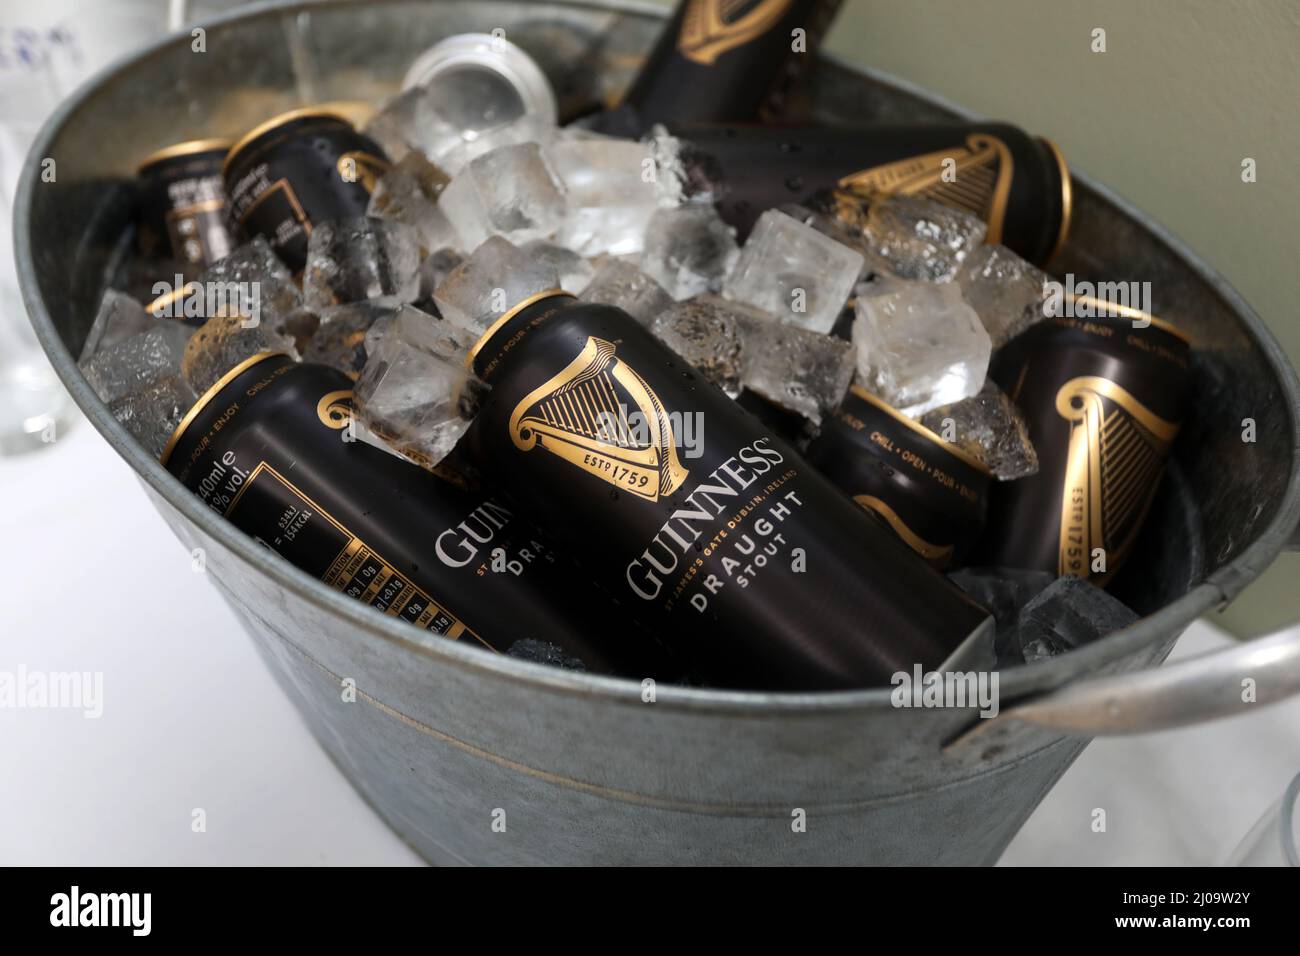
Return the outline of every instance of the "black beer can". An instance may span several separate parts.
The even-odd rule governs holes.
[[[762,115],[781,113],[804,68],[816,62],[817,47],[841,3],[836,0],[682,0],[619,106],[596,123],[598,128],[621,135],[638,136],[659,122],[755,121]]]
[[[980,564],[1031,569],[1087,578],[1104,587],[1128,556],[1146,517],[1188,402],[1190,341],[1176,328],[1139,310],[1086,298],[1075,300],[1069,315],[1048,318],[1013,340],[995,355],[990,374],[1021,409],[1040,462],[1037,474],[993,488],[986,531],[977,548]]]
[[[977,539],[984,525],[991,474],[982,462],[919,423],[907,417],[855,384],[807,452],[810,462],[857,503],[884,521],[905,543],[934,566],[941,569],[961,560]]]
[[[596,671],[655,677],[653,648],[626,639],[615,607],[537,534],[500,502],[457,486],[350,436],[352,381],[342,373],[326,366],[301,364],[280,353],[263,353],[240,363],[219,380],[184,417],[161,457],[164,466],[213,510],[298,567],[345,594],[437,635],[508,653],[520,640],[558,649]]]
[[[138,165],[139,211],[137,246],[141,255],[149,260],[171,259],[184,266],[192,266],[200,271],[229,253],[233,246],[227,225],[226,202],[221,170],[231,144],[228,140],[206,139],[178,143],[151,154]]]
[[[309,235],[314,223],[364,216],[377,178],[390,166],[380,146],[359,132],[346,119],[332,112],[311,108],[292,111],[268,120],[251,130],[230,149],[223,170],[232,223],[245,240],[261,235],[295,274],[305,267]]]
[[[797,451],[702,377],[626,313],[612,306],[582,303],[555,289],[533,295],[502,315],[471,350],[470,365],[492,388],[461,446],[474,465],[625,603],[640,608],[667,644],[712,685],[806,690],[865,687],[887,683],[896,672],[956,666],[987,638],[989,616],[807,464]],[[679,447],[687,415],[701,443]]]
[[[711,185],[720,215],[744,236],[765,209],[821,198],[844,224],[861,227],[873,202],[892,195],[918,196],[959,208],[986,221],[988,242],[1007,246],[1032,263],[1045,263],[1066,242],[1072,204],[1071,178],[1064,158],[1055,144],[1003,123],[814,128],[668,124],[671,132],[686,143],[684,161],[696,178]]]

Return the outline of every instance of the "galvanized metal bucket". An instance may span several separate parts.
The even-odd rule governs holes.
[[[626,4],[384,1],[255,7],[207,26],[200,53],[189,35],[159,44],[104,74],[65,104],[40,135],[19,191],[16,224],[19,268],[31,316],[49,357],[88,418],[139,474],[149,495],[186,547],[205,549],[211,576],[339,766],[385,819],[427,859],[443,863],[991,863],[1092,735],[1159,728],[1236,711],[1243,677],[1254,678],[1263,703],[1300,687],[1300,646],[1279,636],[1155,671],[1189,621],[1232,598],[1284,548],[1300,519],[1300,387],[1276,342],[1238,295],[1161,228],[1085,176],[1077,178],[1073,238],[1055,266],[1083,278],[1152,281],[1157,311],[1196,337],[1195,407],[1144,537],[1118,589],[1146,617],[1125,630],[1062,658],[1002,674],[1000,717],[982,721],[972,711],[895,709],[887,689],[833,694],[783,695],[659,687],[651,703],[639,683],[553,670],[432,638],[346,598],[283,562],[210,512],[129,438],[81,377],[74,363],[111,265],[122,252],[130,209],[123,186],[140,155],[188,137],[237,134],[257,119],[307,102],[378,99],[396,88],[416,55],[446,35],[499,28],[540,60],[565,104],[618,92],[658,29],[657,11]],[[893,79],[827,61],[818,75],[811,110],[822,121],[941,119],[965,114]],[[348,704],[339,690],[344,678],[355,679],[359,699]],[[1244,418],[1256,420],[1257,442],[1240,441]],[[807,815],[806,833],[791,826],[799,809]]]

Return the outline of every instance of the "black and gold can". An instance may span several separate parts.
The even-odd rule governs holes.
[[[492,387],[461,447],[478,470],[622,601],[642,611],[643,619],[705,680],[713,685],[811,690],[887,684],[896,672],[953,665],[987,637],[988,615],[813,469],[795,449],[697,373],[628,314],[608,305],[581,303],[557,289],[535,294],[505,311],[477,342],[469,358],[474,371]]]
[[[834,0],[682,0],[617,109],[601,118],[598,126],[623,135],[639,135],[659,122],[754,121],[764,114],[780,114],[806,65],[815,64],[818,45],[841,3]]]
[[[262,235],[288,267],[297,274],[306,263],[308,238],[314,223],[364,216],[377,178],[390,166],[381,148],[341,116],[327,110],[307,108],[276,116],[251,130],[230,149],[223,170],[232,223],[244,239]]]
[[[820,128],[668,124],[672,133],[687,144],[684,159],[693,179],[707,183],[716,197],[720,215],[744,235],[763,211],[791,202],[826,199],[839,220],[854,227],[864,224],[872,203],[893,195],[921,196],[961,209],[986,221],[988,242],[1003,244],[1031,262],[1045,263],[1066,241],[1073,203],[1071,179],[1065,159],[1055,144],[1005,123],[976,123]]]
[[[1086,298],[1074,300],[1065,315],[1048,318],[1013,340],[995,355],[990,374],[1021,408],[1040,463],[1037,475],[1000,484],[992,491],[986,531],[978,546],[980,564],[1032,569],[1087,578],[1105,587],[1131,551],[1155,495],[1188,401],[1190,341],[1170,324],[1139,310]]]
[[[233,245],[228,229],[222,167],[231,145],[228,140],[204,139],[177,143],[145,157],[138,167],[139,195],[139,213],[137,231],[137,248],[141,255],[150,260],[171,259],[184,266],[192,266],[199,271],[228,254]]]
[[[985,521],[991,473],[982,462],[919,423],[907,417],[855,384],[809,448],[809,460],[858,504],[884,521],[906,544],[937,568],[945,568],[962,559],[978,538]]]
[[[184,417],[161,456],[164,466],[214,511],[298,567],[340,592],[436,635],[531,658],[554,648],[593,671],[656,677],[654,648],[628,639],[615,606],[504,504],[456,485],[350,436],[352,381],[326,365],[299,364],[281,353],[263,353],[240,363],[219,380]]]

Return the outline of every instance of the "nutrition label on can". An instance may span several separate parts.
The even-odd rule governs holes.
[[[269,464],[263,461],[254,468],[225,512],[227,518],[262,543],[329,585],[392,616],[451,639],[469,637],[489,647],[485,641],[404,575]]]

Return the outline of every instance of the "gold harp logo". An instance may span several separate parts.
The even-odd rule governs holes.
[[[706,66],[712,65],[722,54],[753,39],[772,28],[790,7],[792,0],[687,0],[678,41],[678,50],[687,59]]]
[[[998,137],[977,133],[968,135],[965,145],[906,158],[850,174],[839,181],[837,199],[841,214],[849,221],[853,221],[864,200],[869,202],[892,195],[920,196],[964,210],[987,222],[987,241],[994,244],[1001,241],[1014,164],[1009,149]]]
[[[526,452],[538,446],[618,488],[651,501],[673,493],[689,475],[678,459],[673,431],[661,401],[645,381],[617,357],[614,343],[588,336],[585,346],[567,367],[523,398],[512,412],[508,428],[515,446]],[[640,413],[641,422],[629,421],[629,407]]]
[[[1154,414],[1129,392],[1108,379],[1084,375],[1068,381],[1056,394],[1056,411],[1070,423],[1067,461],[1062,494],[1058,573],[1105,581],[1120,565],[1132,545],[1153,498],[1161,470],[1179,426]],[[1107,571],[1096,575],[1090,572],[1092,553],[1097,547],[1105,550]]]
[[[352,411],[352,404],[353,390],[338,390],[326,394],[318,401],[316,412],[319,419],[326,427],[337,430],[347,427],[351,419]]]

